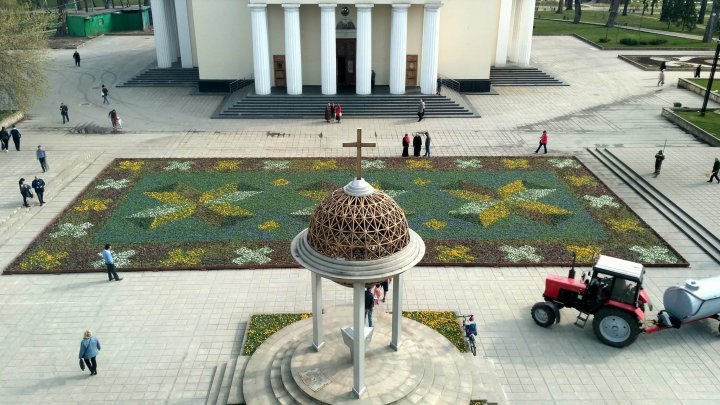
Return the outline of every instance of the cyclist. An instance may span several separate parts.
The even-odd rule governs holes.
[[[466,322],[464,326],[465,330],[466,338],[470,338],[470,335],[474,335],[477,336],[477,326],[474,317],[474,315],[470,315],[469,319]]]

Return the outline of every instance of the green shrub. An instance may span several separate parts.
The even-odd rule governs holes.
[[[639,40],[632,38],[623,38],[618,41],[622,44],[629,46],[636,46],[655,45],[659,45],[663,44],[667,42],[667,40],[656,38],[647,41],[643,40]]]
[[[630,46],[634,46],[639,45],[639,41],[635,40],[637,39],[629,38],[623,38],[618,41],[622,44]]]
[[[598,39],[597,43],[607,43],[611,41],[609,38],[603,38],[605,37]]]

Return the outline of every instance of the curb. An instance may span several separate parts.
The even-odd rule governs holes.
[[[0,126],[6,127],[7,128],[14,124],[15,124],[23,120],[26,116],[24,112],[20,111],[14,113],[8,117],[0,121]]]

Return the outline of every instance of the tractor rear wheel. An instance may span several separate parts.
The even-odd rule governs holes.
[[[536,324],[543,327],[548,327],[555,323],[556,317],[555,313],[551,305],[544,301],[543,302],[539,302],[534,305],[531,310],[531,315]]]
[[[621,348],[629,345],[636,340],[640,332],[640,328],[639,323],[635,315],[627,311],[615,308],[610,308],[606,307],[599,310],[595,316],[593,322],[593,330],[599,340],[609,346]]]

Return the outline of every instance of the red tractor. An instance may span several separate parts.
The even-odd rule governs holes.
[[[642,288],[644,269],[641,264],[606,256],[600,256],[588,279],[584,273],[579,280],[575,279],[575,269],[571,268],[567,277],[547,274],[543,296],[545,301],[536,303],[531,310],[531,316],[538,325],[548,327],[560,321],[560,309],[567,307],[576,309],[580,312],[575,322],[576,327],[584,327],[590,315],[594,315],[593,330],[599,340],[605,344],[615,347],[624,347],[634,342],[644,327],[646,305],[650,305],[649,295]]]

